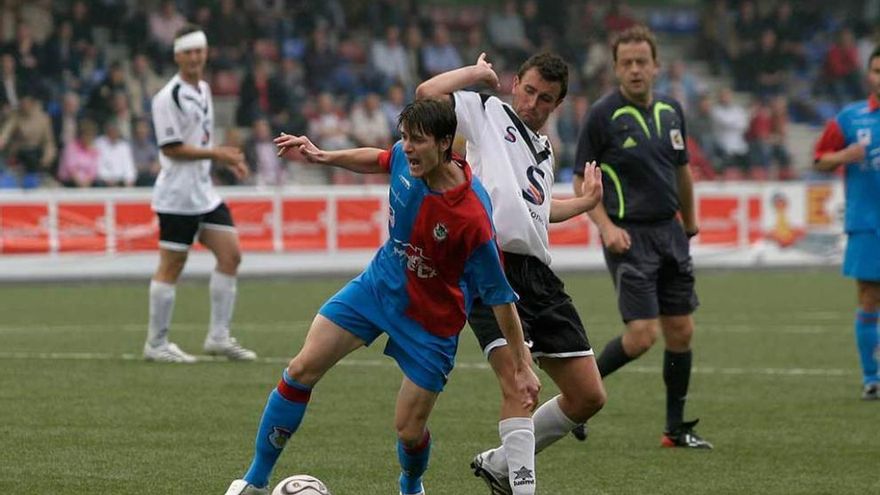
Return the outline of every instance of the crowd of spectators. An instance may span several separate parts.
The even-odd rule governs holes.
[[[150,98],[174,72],[171,51],[175,32],[188,21],[204,27],[211,45],[208,77],[214,93],[219,141],[242,147],[253,172],[248,184],[271,186],[293,183],[358,183],[363,177],[283,161],[275,155],[271,141],[279,132],[306,133],[321,147],[332,149],[360,146],[386,147],[399,137],[395,119],[419,82],[435,74],[470,63],[485,51],[501,77],[502,92],[509,91],[517,66],[530,54],[543,49],[560,52],[572,65],[569,97],[550,120],[546,131],[558,152],[562,180],[570,175],[579,126],[592,101],[614,87],[609,41],[614,33],[650,17],[619,0],[426,2],[414,0],[345,1],[341,0],[0,0],[0,188],[127,186],[151,186],[158,172],[158,152],[151,130]],[[872,29],[880,0],[852,1],[853,9],[830,8],[817,0],[798,1],[795,21],[792,1],[706,0],[700,24],[699,55],[730,88],[711,89],[691,73],[684,60],[661,60],[664,70],[656,89],[677,97],[687,110],[694,165],[700,178],[791,178],[792,160],[785,146],[788,119],[820,123],[842,103],[861,97],[865,53],[878,39],[879,29]],[[230,174],[217,173],[219,184],[237,184]],[[731,90],[750,99],[748,108],[738,103]]]

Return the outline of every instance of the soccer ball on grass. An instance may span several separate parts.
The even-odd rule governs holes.
[[[331,493],[324,483],[313,476],[307,475],[296,475],[286,478],[276,485],[271,495],[331,495]]]

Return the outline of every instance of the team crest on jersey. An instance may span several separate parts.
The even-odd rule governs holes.
[[[433,230],[433,236],[436,241],[441,242],[447,238],[448,234],[448,230],[446,226],[442,223],[437,223]]]
[[[516,128],[512,126],[508,126],[505,130],[505,132],[504,139],[509,142],[511,143],[515,143],[517,139],[515,134]]]
[[[681,131],[678,129],[670,129],[670,138],[672,145],[673,149],[678,150],[685,150],[685,145],[684,140]]]
[[[293,433],[289,430],[281,427],[273,426],[273,430],[269,435],[268,439],[271,445],[277,449],[282,450]]]
[[[857,139],[858,143],[868,147],[871,143],[871,129],[857,129]]]

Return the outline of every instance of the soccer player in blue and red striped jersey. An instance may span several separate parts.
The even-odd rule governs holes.
[[[404,375],[396,406],[397,447],[401,471],[399,489],[402,495],[425,494],[421,478],[427,467],[431,441],[426,421],[452,370],[459,337],[475,297],[490,305],[513,351],[510,365],[514,390],[504,390],[505,395],[519,397],[519,406],[502,411],[502,416],[529,418],[537,402],[540,383],[533,371],[515,304],[517,297],[506,279],[496,243],[489,195],[471,172],[469,165],[451,154],[457,119],[449,101],[421,100],[406,106],[399,118],[402,140],[386,151],[370,148],[333,151],[321,151],[305,137],[284,134],[275,140],[281,154],[289,157],[299,152],[310,162],[335,165],[360,173],[390,173],[389,213],[389,238],[363,272],[322,305],[298,354],[290,362],[277,388],[270,394],[257,435],[255,456],[246,475],[230,485],[226,495],[267,494],[268,478],[286,442],[300,425],[312,388],[335,363],[358,348],[371,344],[383,332],[389,336],[384,352],[396,360]]]
[[[876,47],[870,56],[868,66],[868,84],[871,92],[868,99],[848,105],[833,119],[828,122],[815,148],[814,168],[819,171],[832,171],[843,164],[845,181],[845,228],[847,240],[842,274],[857,281],[858,305],[855,320],[855,335],[863,373],[863,400],[880,400],[880,378],[877,355],[879,351],[878,320],[880,316],[880,193],[880,93],[880,47]]]

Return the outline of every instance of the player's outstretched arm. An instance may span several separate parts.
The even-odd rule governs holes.
[[[287,159],[294,160],[304,159],[312,163],[337,166],[359,173],[369,174],[374,173],[382,173],[386,171],[379,165],[379,156],[384,150],[376,148],[359,148],[331,151],[323,151],[315,145],[305,136],[297,136],[284,133],[275,138],[274,142],[278,148],[278,155]]]
[[[552,199],[549,219],[551,223],[561,222],[593,209],[601,202],[603,194],[602,172],[595,162],[586,163],[583,178],[575,175],[577,181],[575,191],[576,197],[571,199]]]
[[[420,99],[447,96],[456,91],[482,83],[494,90],[498,89],[500,85],[499,79],[492,66],[486,59],[486,53],[481,53],[474,65],[463,67],[439,74],[419,85],[416,90],[416,98]]]
[[[540,382],[531,366],[531,360],[529,351],[525,344],[524,335],[519,317],[514,303],[509,303],[492,306],[495,317],[511,351],[513,361],[514,379],[524,410],[533,411],[538,403],[538,396],[541,386]]]
[[[228,146],[218,146],[211,148],[203,148],[180,143],[175,143],[162,146],[161,151],[164,155],[180,163],[192,162],[207,159],[220,163],[228,167],[239,180],[246,178],[249,174],[249,170],[244,159],[244,155],[239,148]]]

